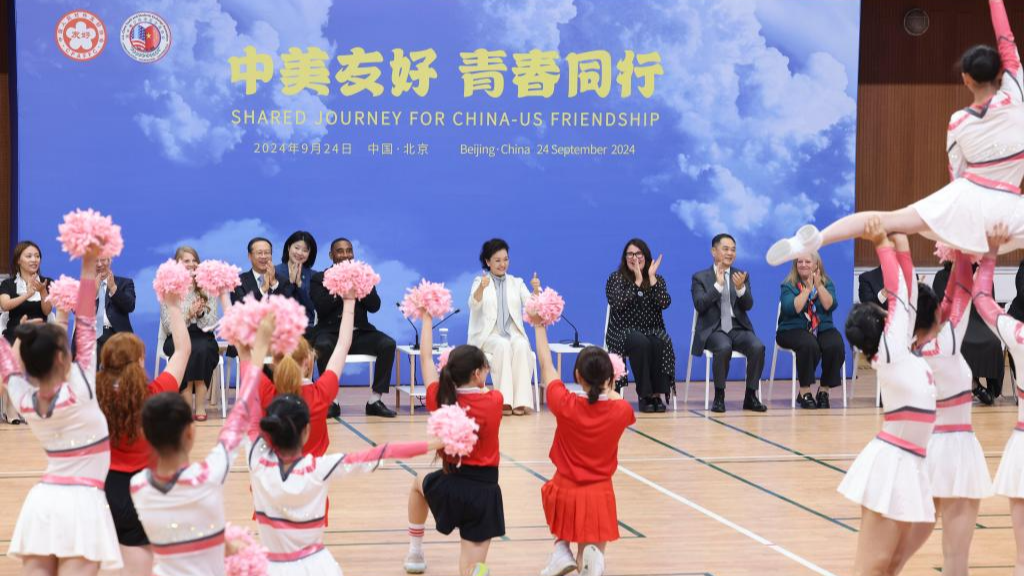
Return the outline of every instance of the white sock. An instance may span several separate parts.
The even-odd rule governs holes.
[[[368,400],[368,404],[372,404],[374,403],[382,400],[382,394],[378,393],[372,393],[369,402]]]
[[[414,524],[410,523],[408,529],[408,533],[410,537],[410,543],[409,552],[422,552],[422,544],[425,531],[425,524]]]

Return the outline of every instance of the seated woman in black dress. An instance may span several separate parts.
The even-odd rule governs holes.
[[[16,274],[12,277],[4,280],[0,285],[0,308],[9,316],[3,335],[9,343],[13,343],[15,327],[26,322],[45,322],[52,309],[52,304],[47,301],[50,279],[40,275],[41,251],[35,243],[30,241],[22,241],[15,246],[12,259],[12,270]]]
[[[780,308],[776,338],[776,344],[795,353],[799,389],[798,404],[805,409],[830,408],[829,389],[842,384],[841,370],[845,359],[845,347],[842,337],[833,322],[832,315],[838,304],[835,285],[827,275],[817,251],[796,259],[789,274],[781,285]],[[812,396],[810,387],[815,381],[815,371],[821,364],[821,377],[816,398]]]
[[[634,238],[627,243],[621,255],[619,268],[610,275],[606,283],[606,295],[610,311],[605,343],[609,352],[617,353],[628,360],[636,382],[640,411],[645,412],[664,412],[667,408],[660,396],[667,396],[675,381],[675,356],[672,342],[665,328],[663,313],[672,303],[664,278],[657,274],[662,258],[652,261],[650,248],[642,239]],[[626,384],[625,377],[616,384],[617,390]]]
[[[1002,382],[1004,375],[1004,355],[1000,340],[987,326],[974,307],[972,305],[966,333],[960,351],[972,371],[974,394],[980,402],[986,405],[992,405],[995,398],[1001,395]],[[936,294],[944,294],[953,262],[941,261],[943,268],[936,273],[932,286]],[[987,387],[980,384],[983,377],[986,381]],[[973,270],[978,268],[976,263]]]
[[[14,340],[14,332],[18,325],[28,322],[45,322],[52,309],[52,304],[47,301],[50,279],[40,275],[41,252],[37,244],[30,241],[22,241],[15,246],[12,258],[12,270],[15,275],[0,282],[0,310],[7,315],[7,323],[2,335],[11,344]],[[11,424],[19,424],[20,420],[16,418],[11,420]],[[8,418],[3,413],[2,418]]]
[[[219,362],[219,349],[213,330],[217,322],[217,301],[198,288],[194,283],[181,302],[180,309],[184,315],[191,343],[191,353],[179,391],[188,403],[194,407],[196,421],[207,421],[206,406],[209,386],[213,373]],[[182,246],[175,252],[175,259],[183,264],[193,274],[201,261],[196,250],[187,246]],[[169,309],[161,304],[161,321],[165,335],[170,333]],[[174,347],[172,338],[165,338],[162,351],[169,357],[173,355]],[[195,397],[194,405],[192,401],[193,392]]]

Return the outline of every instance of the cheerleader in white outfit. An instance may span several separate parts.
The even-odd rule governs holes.
[[[153,576],[222,576],[225,572],[225,520],[223,488],[232,462],[249,429],[255,427],[261,415],[258,391],[259,367],[252,365],[250,358],[266,358],[273,327],[273,319],[268,315],[260,325],[251,351],[235,342],[242,365],[242,380],[237,400],[220,434],[216,445],[204,460],[190,464],[188,456],[195,439],[192,409],[178,393],[162,393],[149,398],[142,409],[142,425],[145,436],[157,455],[156,465],[133,476],[131,483],[132,499],[154,552]]]
[[[1024,380],[1018,379],[1016,386],[1016,393],[1018,401],[1018,422],[1005,446],[1003,455],[994,482],[994,493],[1010,498],[1010,509],[1017,549],[1016,565],[1014,571],[1014,576],[1024,576],[1024,387]],[[973,289],[974,304],[987,324],[1004,343],[1018,366],[1024,365],[1024,324],[1003,312],[992,298],[992,286],[995,264],[1000,245],[1009,238],[1005,225],[998,225],[988,240],[991,246],[989,254],[982,260]]]
[[[26,497],[15,527],[7,555],[22,559],[24,574],[57,574],[94,575],[100,570],[120,569],[122,562],[115,529],[104,491],[104,485],[110,463],[110,447],[107,422],[98,404],[94,388],[95,366],[96,255],[94,251],[83,257],[76,318],[77,362],[73,363],[67,340],[67,326],[58,324],[27,324],[18,327],[14,351],[0,338],[0,381],[5,382],[12,402],[46,452],[47,468],[40,482],[33,487]]]
[[[323,534],[326,523],[325,510],[329,481],[339,479],[351,473],[374,471],[383,459],[407,459],[444,447],[439,441],[394,443],[355,453],[335,453],[317,457],[311,454],[302,455],[302,448],[309,434],[309,408],[301,397],[291,394],[276,396],[258,426],[266,436],[250,435],[256,440],[247,457],[257,522],[262,543],[268,550],[269,576],[342,576],[342,570],[323,544]]]
[[[972,265],[968,256],[958,253],[940,310],[940,330],[937,336],[922,346],[920,352],[932,369],[938,399],[935,429],[928,444],[926,461],[937,512],[942,516],[943,562],[942,574],[954,576],[967,576],[969,552],[981,499],[991,495],[991,480],[982,448],[974,434],[971,422],[972,392],[972,373],[960,350],[968,325],[973,279]]]
[[[934,507],[925,456],[935,419],[935,395],[931,370],[923,358],[913,353],[910,347],[917,323],[917,337],[923,341],[934,326],[936,303],[932,305],[932,320],[917,322],[914,305],[918,292],[906,237],[896,234],[891,241],[876,218],[865,227],[864,238],[875,242],[888,296],[888,312],[873,304],[859,304],[852,309],[845,326],[848,341],[872,360],[888,408],[882,430],[861,452],[850,468],[839,487],[839,492],[862,506],[862,520],[855,565],[855,574],[896,574],[928,537],[934,524]]]
[[[968,49],[961,58],[962,80],[973,96],[973,105],[953,113],[948,126],[947,145],[951,183],[908,207],[892,212],[861,212],[842,218],[820,232],[812,225],[803,226],[794,237],[776,242],[767,253],[768,264],[777,265],[816,250],[821,246],[856,237],[871,217],[880,217],[886,230],[910,234],[919,233],[975,255],[987,252],[986,231],[998,222],[1006,222],[1011,238],[1000,250],[1006,252],[1024,247],[1024,203],[1021,199],[1020,183],[1024,175],[1024,72],[1002,0],[989,0],[992,23],[997,41],[997,48],[981,45]]]

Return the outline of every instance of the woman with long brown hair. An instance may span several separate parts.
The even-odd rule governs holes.
[[[171,337],[174,341],[175,349],[168,362],[165,371],[150,381],[145,371],[145,346],[137,336],[131,333],[116,333],[106,342],[101,353],[101,370],[96,373],[96,389],[98,402],[108,422],[111,444],[111,462],[105,485],[106,496],[111,510],[124,564],[124,574],[148,576],[152,568],[152,551],[130,496],[130,480],[133,475],[149,466],[153,458],[152,449],[144,437],[141,425],[141,414],[144,403],[150,396],[165,392],[176,392],[184,375],[191,350],[188,332],[178,299],[168,295],[162,304],[169,312]]]

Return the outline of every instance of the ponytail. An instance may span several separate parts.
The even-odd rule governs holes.
[[[450,368],[446,365],[442,369],[439,376],[439,385],[437,395],[437,401],[439,406],[452,405],[456,403],[457,399],[456,384],[452,377]]]
[[[107,341],[102,350],[100,363],[102,368],[96,375],[96,398],[107,420],[111,441],[116,446],[123,441],[126,444],[134,442],[141,434],[141,415],[143,406],[148,396],[149,378],[138,361],[144,357],[145,349],[144,344],[135,334],[122,332],[114,335]]]
[[[267,409],[266,414],[260,421],[260,428],[270,439],[272,445],[276,450],[289,452],[301,449],[303,441],[302,435],[309,423],[310,417],[309,408],[302,398],[293,394],[277,395]]]
[[[606,387],[614,378],[614,369],[610,357],[606,351],[595,346],[587,346],[578,355],[574,367],[574,372],[579,380],[587,385],[587,398],[589,405],[597,402],[601,394],[606,391]]]
[[[448,405],[455,404],[457,400],[456,389],[461,386],[470,382],[474,373],[478,370],[488,368],[487,357],[481,349],[471,345],[460,345],[451,350],[447,361],[439,374],[439,384],[437,399],[439,405]]]
[[[298,363],[293,359],[291,355],[286,355],[276,360],[273,372],[273,381],[277,395],[296,395],[300,394],[302,379],[302,370]]]

